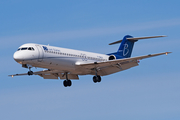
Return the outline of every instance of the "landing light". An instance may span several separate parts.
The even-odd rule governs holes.
[[[12,74],[12,79],[14,77]]]
[[[168,55],[167,51],[166,54],[167,55]]]

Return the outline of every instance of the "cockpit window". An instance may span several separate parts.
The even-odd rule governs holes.
[[[25,50],[31,50],[31,51],[35,49],[32,47],[23,47],[25,48],[20,48],[16,51]]]
[[[21,50],[27,50],[27,48],[21,48]]]
[[[29,47],[28,50],[34,50],[34,48],[33,47]]]

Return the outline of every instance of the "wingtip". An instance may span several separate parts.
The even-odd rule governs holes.
[[[167,52],[164,54],[168,55],[169,54],[173,52]]]
[[[169,37],[166,35],[161,35],[161,37]]]
[[[13,78],[15,76],[13,75],[8,75],[8,76]]]

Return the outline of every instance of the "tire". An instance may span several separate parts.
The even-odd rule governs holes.
[[[97,77],[95,75],[93,78],[93,82],[96,83],[98,82]]]
[[[67,80],[67,86],[69,86],[69,88],[72,84],[71,80]]]
[[[101,82],[101,78],[98,74],[97,78],[97,82]]]
[[[65,87],[69,86],[67,84],[67,80],[64,80],[63,83],[64,87]]]
[[[68,87],[69,85],[69,88],[72,84],[71,80],[64,80],[63,83],[64,87]]]

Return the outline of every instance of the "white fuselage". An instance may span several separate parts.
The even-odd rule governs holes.
[[[74,74],[76,74],[83,75],[88,73],[88,71],[84,71],[77,69],[76,70],[76,65],[79,65],[87,63],[98,62],[103,62],[108,61],[109,56],[107,55],[95,53],[88,52],[76,50],[69,49],[51,46],[46,45],[34,44],[30,43],[32,44],[25,44],[19,47],[18,52],[17,50],[14,54],[14,59],[19,63],[23,65],[28,64],[26,65],[31,65],[32,67],[36,67],[45,68],[53,70],[57,70],[61,72],[70,72]]]
[[[129,35],[125,35],[127,36],[124,36],[123,40],[119,40],[110,44],[110,45],[114,44],[119,43],[121,42],[120,46],[117,52],[112,53],[105,55],[106,54],[101,54],[95,53],[76,50],[57,47],[46,45],[35,44],[31,43],[20,46],[18,50],[14,53],[14,57],[15,61],[23,65],[21,66],[29,69],[30,70],[26,73],[10,75],[8,76],[15,77],[13,76],[32,75],[38,75],[44,78],[45,79],[64,79],[63,84],[66,87],[71,86],[72,84],[71,80],[74,79],[78,80],[79,79],[79,75],[94,75],[93,78],[93,82],[96,83],[101,82],[101,76],[109,75],[118,72],[134,67],[139,65],[139,60],[152,57],[170,53],[172,52],[167,52],[147,55],[135,57],[130,57],[131,55],[134,44],[134,42],[137,42],[138,40],[145,39],[163,37],[165,36],[158,36],[142,37],[134,38]],[[37,71],[35,72],[31,71],[32,66],[33,67],[45,68],[46,70]]]

